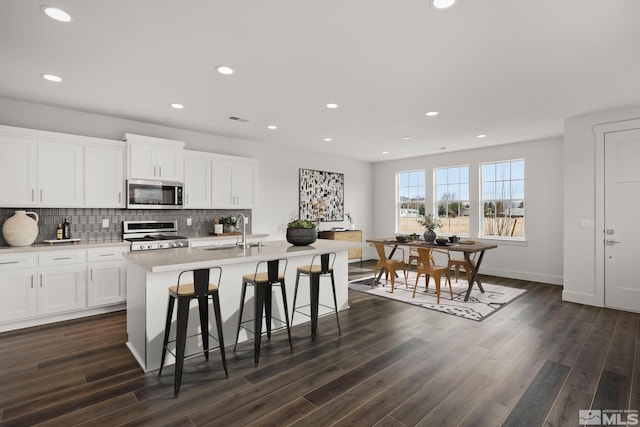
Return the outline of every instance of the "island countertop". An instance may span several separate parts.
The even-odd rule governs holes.
[[[294,246],[285,241],[266,241],[263,245],[244,248],[231,245],[226,246],[194,247],[132,252],[125,255],[128,260],[153,273],[187,270],[242,263],[249,261],[259,261],[277,258],[289,258],[299,256],[305,256],[338,251],[344,251],[351,248],[360,247],[362,243],[319,239],[312,244],[305,246]]]

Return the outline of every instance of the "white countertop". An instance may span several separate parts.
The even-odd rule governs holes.
[[[28,246],[10,247],[12,246],[0,247],[0,255],[5,254],[28,252],[33,252],[69,250],[98,248],[113,247],[121,246],[128,247],[130,246],[130,242],[121,240],[106,242],[94,242],[82,241],[77,243],[65,242],[51,245],[45,243]]]
[[[194,242],[203,241],[209,241],[207,240],[218,241],[231,240],[235,241],[241,239],[241,235],[211,235],[207,236],[198,236],[188,237],[189,241],[196,241]],[[247,234],[245,239],[256,239],[267,238],[270,234],[257,233],[252,234]]]
[[[312,244],[305,246],[294,246],[285,241],[266,241],[262,247],[252,247],[244,249],[234,246],[220,246],[210,250],[201,247],[169,249],[154,251],[145,251],[131,252],[125,255],[128,260],[151,272],[165,272],[196,269],[255,261],[269,260],[279,258],[289,258],[298,256],[319,254],[329,252],[338,252],[362,246],[360,242],[351,242],[319,239]]]

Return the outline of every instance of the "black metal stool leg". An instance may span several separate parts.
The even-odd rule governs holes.
[[[333,271],[331,271],[330,275],[331,279],[333,295],[335,312],[336,316],[336,319],[339,332],[339,335],[341,335],[341,330],[339,320],[336,291],[335,282]]]
[[[188,298],[178,298],[177,326],[176,333],[176,359],[174,385],[174,396],[177,397],[180,389],[184,360],[185,348],[187,331],[188,315],[190,299]]]
[[[209,361],[209,344],[208,321],[208,298],[205,294],[204,296],[198,297],[198,304],[200,319],[201,331],[201,335],[203,344],[205,359]]]
[[[236,350],[237,345],[242,321],[243,310],[244,306],[246,293],[247,283],[243,281],[241,296],[240,310],[239,314],[237,331],[236,336],[236,338],[233,351],[235,352]]]
[[[311,273],[310,276],[310,299],[311,321],[311,333],[312,341],[316,341],[317,325],[318,321],[319,299],[319,284],[320,276],[319,274]]]
[[[293,324],[293,319],[295,314],[296,308],[296,304],[300,275],[301,275],[300,271],[297,271],[296,278],[296,280],[294,292],[294,298],[292,308],[291,324]]]
[[[164,365],[166,354],[169,336],[172,317],[173,314],[174,302],[175,299],[170,295],[169,297],[165,327],[163,342],[163,346],[161,358],[160,367],[158,374],[160,377]]]
[[[286,294],[285,282],[284,279],[283,279],[280,285],[282,293],[284,311],[285,313],[285,318],[286,326],[291,352],[293,352],[293,348],[291,334],[288,314],[288,310]]]
[[[217,292],[212,294],[212,305],[213,305],[216,322],[218,337],[218,341],[220,349],[222,361],[226,376],[228,377],[228,372],[227,367],[224,341],[222,323],[220,305],[220,300]]]
[[[266,328],[268,340],[272,339],[271,338],[272,324],[272,284],[268,283],[270,284],[259,285],[265,288],[264,297],[264,307]]]
[[[262,314],[264,307],[265,298],[265,294],[267,290],[267,286],[259,285],[255,285],[255,293],[256,299],[254,307],[254,361],[256,366],[258,365],[260,353],[261,344],[262,322]]]

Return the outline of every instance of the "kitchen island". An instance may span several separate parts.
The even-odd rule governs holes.
[[[288,263],[285,277],[289,310],[291,316],[297,267],[310,264],[314,255],[333,251],[337,254],[334,266],[338,311],[348,308],[347,288],[348,276],[348,249],[361,246],[357,243],[327,240],[318,240],[309,246],[293,246],[285,241],[267,241],[263,245],[244,248],[236,246],[193,247],[150,251],[132,252],[127,255],[127,319],[128,347],[144,371],[159,369],[168,297],[168,287],[176,284],[180,271],[216,267],[222,267],[222,277],[219,290],[224,339],[227,347],[234,344],[239,312],[243,275],[255,273],[257,262],[281,258],[287,259]],[[300,281],[297,306],[308,304],[310,300],[308,278]],[[196,302],[193,302],[189,318],[188,335],[197,335],[199,324]],[[325,284],[323,279],[320,292],[320,304],[333,306],[332,294],[329,281]],[[195,353],[201,346],[200,338],[187,339],[187,354]],[[284,320],[284,311],[279,298],[275,298],[274,316]],[[251,317],[253,295],[248,291],[245,309],[245,320]],[[241,330],[238,342],[254,338],[251,334]],[[305,316],[295,316],[295,324],[308,322],[309,318]],[[210,309],[210,331],[215,331],[213,313]],[[171,339],[175,338],[175,324],[171,329]],[[173,357],[167,353],[167,363],[173,363]],[[192,278],[183,276],[182,283],[190,282]],[[304,328],[304,334],[310,336],[310,331]]]

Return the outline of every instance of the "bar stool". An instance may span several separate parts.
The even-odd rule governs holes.
[[[298,267],[297,271],[291,322],[293,325],[293,318],[297,310],[301,314],[311,317],[311,333],[312,341],[316,340],[319,305],[329,309],[333,308],[335,312],[339,335],[341,335],[337,306],[337,302],[333,267],[336,256],[334,251],[329,253],[314,255],[310,265]],[[334,307],[330,307],[319,303],[319,291],[320,277],[331,277],[331,282],[333,293]],[[296,308],[296,303],[300,276],[309,276],[310,284],[310,303]],[[299,309],[310,306],[310,316]],[[320,264],[316,263],[319,257]]]
[[[222,270],[219,266],[211,269],[201,269],[182,271],[178,277],[177,285],[169,287],[169,296],[167,314],[160,367],[158,374],[160,377],[164,364],[166,353],[168,351],[175,356],[174,397],[177,397],[180,389],[184,359],[203,353],[207,361],[209,357],[209,352],[219,347],[225,374],[228,378],[220,308],[219,286]],[[204,350],[185,356],[186,339],[198,335],[187,336],[187,331],[190,302],[194,299],[198,299],[201,335]],[[217,329],[218,338],[210,334],[208,328],[208,300],[211,296]],[[176,330],[176,339],[170,341],[169,336],[175,300],[178,300]],[[193,273],[193,283],[180,284],[181,276],[185,273]],[[210,282],[210,270],[214,270],[218,272],[216,285]],[[209,336],[218,342],[218,346],[209,349]],[[175,353],[168,349],[168,343],[175,342]]]
[[[249,332],[254,334],[254,361],[257,366],[260,354],[262,330],[263,312],[266,325],[266,333],[269,340],[271,339],[271,332],[286,327],[291,351],[293,353],[293,348],[288,317],[287,301],[285,283],[285,274],[288,261],[285,259],[275,259],[277,260],[262,261],[257,264],[254,274],[243,275],[242,293],[236,340],[234,347],[235,353],[241,327]],[[282,295],[285,318],[284,322],[278,318],[272,317],[272,294],[273,286],[280,286]],[[248,286],[253,286],[255,298],[254,305],[254,315],[253,319],[242,321],[246,291]],[[272,318],[287,325],[272,329]],[[242,324],[253,321],[254,327],[253,331]],[[267,271],[261,271],[266,264]]]

